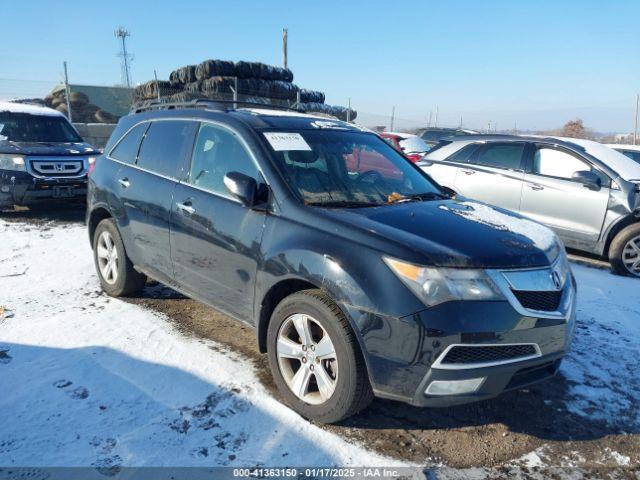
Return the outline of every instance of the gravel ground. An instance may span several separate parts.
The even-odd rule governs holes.
[[[591,417],[575,413],[566,407],[571,384],[561,374],[553,379],[530,388],[506,394],[494,400],[446,409],[419,409],[391,401],[377,400],[365,411],[341,425],[323,427],[348,439],[354,440],[384,455],[422,464],[426,461],[456,468],[484,467],[495,474],[505,473],[513,465],[536,467],[540,465],[582,468],[595,477],[611,473],[611,469],[626,465],[636,468],[640,463],[640,432],[637,424],[612,424],[595,415]],[[258,353],[253,331],[211,308],[188,298],[162,285],[150,282],[140,295],[127,301],[165,314],[181,331],[193,336],[214,340],[251,359],[262,383],[277,396],[270,374],[266,357]],[[85,213],[77,209],[65,209],[62,213],[50,211],[2,213],[3,220],[29,223],[44,229],[53,224],[73,224],[83,221]],[[572,255],[572,261],[603,269],[607,265],[599,260]],[[591,328],[579,320],[577,336]],[[640,398],[631,398],[634,410],[639,408]],[[609,338],[617,339],[615,331]]]

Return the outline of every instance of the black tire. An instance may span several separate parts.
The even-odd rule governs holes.
[[[286,403],[305,418],[322,423],[335,423],[355,414],[368,406],[373,396],[364,361],[355,335],[348,321],[338,306],[320,289],[311,289],[295,293],[287,297],[278,304],[271,317],[267,334],[267,347],[270,366],[274,380]],[[310,404],[299,398],[289,389],[280,368],[276,350],[278,335],[283,324],[288,318],[297,313],[309,315],[325,329],[333,343],[338,363],[338,373],[334,392],[324,403]]]
[[[617,274],[636,277],[640,277],[640,272],[636,273],[632,273],[625,265],[623,261],[623,252],[626,244],[632,239],[640,236],[640,223],[634,223],[624,228],[616,235],[611,243],[609,250],[609,259],[612,271]]]
[[[101,221],[96,228],[93,239],[93,248],[94,262],[99,279],[103,290],[110,296],[117,297],[126,296],[139,291],[144,287],[146,280],[146,276],[135,270],[125,251],[121,236],[113,219],[108,218]],[[101,234],[105,231],[109,233],[113,241],[117,254],[119,260],[117,264],[117,275],[114,283],[107,282],[100,271],[98,256],[98,244]]]

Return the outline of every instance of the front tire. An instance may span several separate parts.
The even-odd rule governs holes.
[[[101,221],[96,228],[93,239],[93,249],[95,266],[103,290],[109,295],[114,297],[127,296],[142,289],[146,281],[146,276],[136,271],[127,255],[119,232],[113,219],[109,218]]]
[[[632,276],[640,278],[640,223],[634,223],[621,230],[615,237],[610,245],[609,254],[609,258],[612,270],[615,274]]]
[[[357,413],[368,405],[373,397],[364,362],[356,339],[347,319],[337,305],[321,290],[312,289],[299,292],[286,297],[276,308],[272,314],[267,333],[267,347],[270,366],[274,380],[285,402],[304,417],[322,423],[335,423]]]

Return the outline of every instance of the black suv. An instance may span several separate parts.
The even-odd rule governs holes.
[[[219,103],[196,102],[191,104],[150,106],[121,119],[89,179],[87,223],[97,271],[104,291],[113,296],[133,294],[151,277],[222,311],[254,328],[260,350],[267,353],[275,381],[286,402],[306,417],[323,422],[336,422],[364,408],[374,395],[420,406],[445,406],[488,398],[554,375],[570,343],[574,328],[575,284],[561,244],[548,228],[488,205],[454,197],[376,135],[340,121],[293,112],[227,108]],[[367,168],[360,166],[361,152],[366,152]]]
[[[9,102],[0,102],[0,209],[20,205],[30,205],[38,203],[48,203],[55,200],[71,201],[76,200],[84,202],[87,182],[87,174],[99,152],[90,145],[84,142],[75,129],[61,113],[49,108],[32,105]]]

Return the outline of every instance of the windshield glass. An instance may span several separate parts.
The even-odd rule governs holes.
[[[429,145],[421,138],[416,136],[412,136],[399,141],[401,147],[405,153],[423,153],[429,151],[430,149]]]
[[[304,130],[294,133],[265,132],[264,135],[275,155],[277,165],[287,182],[306,204],[332,206],[357,206],[378,205],[406,200],[412,197],[416,199],[441,196],[442,192],[438,186],[392,147],[377,136],[369,133],[328,130]]]
[[[82,140],[64,117],[51,115],[35,115],[22,113],[2,112],[0,115],[0,140],[7,140],[17,142],[45,142],[62,143],[81,142]]]

